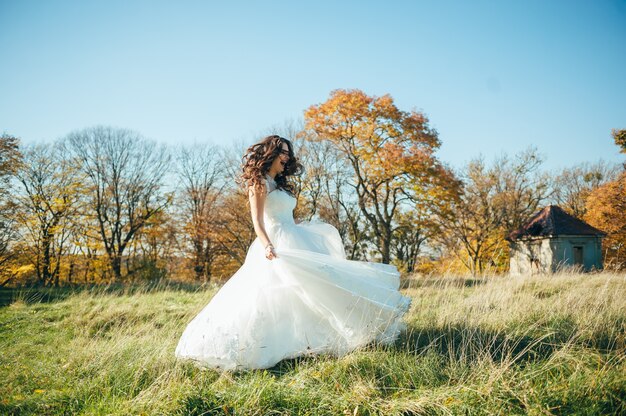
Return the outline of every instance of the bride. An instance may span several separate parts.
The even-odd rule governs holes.
[[[243,158],[242,181],[247,187],[256,238],[249,249],[244,263],[186,327],[175,350],[176,357],[190,359],[203,366],[228,370],[269,368],[284,359],[324,353],[340,356],[371,342],[393,343],[404,326],[402,319],[410,304],[410,299],[399,293],[399,272],[393,265],[347,260],[339,233],[333,226],[319,222],[294,223],[293,211],[296,205],[293,186],[287,177],[301,173],[302,167],[295,157],[291,141],[273,134],[249,148]]]

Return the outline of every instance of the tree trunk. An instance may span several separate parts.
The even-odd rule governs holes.
[[[43,252],[42,267],[41,278],[43,283],[45,287],[48,283],[52,283],[52,278],[50,269],[51,263],[51,244],[50,240],[46,237],[42,240],[43,248]]]
[[[391,252],[391,233],[389,229],[386,229],[382,232],[380,240],[381,246],[382,263],[386,264],[390,264]]]
[[[70,261],[68,272],[68,277],[67,275],[68,282],[71,286],[72,283],[73,273],[75,265],[74,263],[73,256]]]
[[[202,246],[202,242],[197,238],[195,238],[193,243],[194,247],[194,269],[196,280],[200,281],[204,279],[205,270],[204,259],[204,251]]]
[[[121,273],[121,258],[118,254],[113,254],[110,259],[111,266],[114,274],[114,282],[117,281],[121,281],[122,276]]]

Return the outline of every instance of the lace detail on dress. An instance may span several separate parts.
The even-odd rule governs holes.
[[[269,194],[270,193],[276,189],[277,187],[276,183],[272,177],[266,174],[265,176],[266,180],[267,193]]]

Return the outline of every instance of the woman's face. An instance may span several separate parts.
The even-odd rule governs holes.
[[[269,170],[271,173],[278,174],[284,171],[285,164],[289,161],[290,157],[289,156],[289,147],[284,141],[281,145],[281,151],[277,157],[274,160]]]

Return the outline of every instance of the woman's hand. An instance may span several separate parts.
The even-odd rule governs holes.
[[[265,249],[265,257],[270,260],[272,260],[277,257],[275,250],[272,244],[268,244]]]

